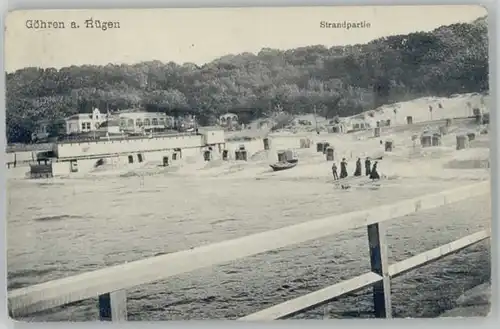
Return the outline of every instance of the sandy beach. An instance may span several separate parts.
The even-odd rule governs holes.
[[[468,149],[456,151],[455,132],[465,129],[479,129],[469,120],[456,120],[439,147],[423,148],[410,140],[414,131],[400,127],[385,128],[380,138],[374,138],[372,130],[350,134],[301,133],[313,141],[328,141],[335,149],[336,163],[342,158],[348,159],[348,174],[352,176],[356,158],[383,156],[379,163],[380,182],[372,182],[366,177],[346,179],[351,188],[345,191],[332,179],[330,162],[314,147],[298,149],[297,136],[281,133],[271,135],[272,149],[253,153],[247,162],[214,160],[209,162],[193,158],[174,168],[163,168],[154,163],[148,163],[136,168],[104,170],[79,177],[42,180],[11,179],[8,183],[8,247],[9,290],[113,265],[251,234],[324,217],[376,206],[490,179],[488,134],[479,134]],[[130,294],[129,309],[131,319],[180,319],[235,318],[365,272],[369,267],[365,230],[355,230],[324,239],[181,276],[170,281],[139,287]],[[489,279],[489,244],[483,243],[394,280],[395,315],[401,317],[436,316],[451,307],[452,303],[463,291]],[[490,197],[479,197],[465,202],[410,216],[403,221],[394,221],[389,232],[391,263],[490,226]],[[299,316],[309,318],[369,316],[371,293],[367,290]],[[98,317],[94,301],[90,300],[62,309],[35,315],[34,319],[53,320],[86,320]],[[296,148],[300,163],[291,170],[274,173],[268,165],[277,161],[276,152],[285,148]],[[394,140],[393,152],[384,152],[381,140]],[[425,308],[411,308],[424,300]],[[438,297],[431,288],[441,289]]]

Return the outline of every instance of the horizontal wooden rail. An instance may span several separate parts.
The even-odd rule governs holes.
[[[467,236],[444,245],[435,248],[389,266],[389,273],[391,277],[396,277],[415,268],[437,260],[452,253],[457,252],[467,247],[489,238],[492,232],[488,229]]]
[[[352,293],[381,281],[382,281],[383,277],[373,272],[369,272],[362,275],[355,277],[316,291],[282,303],[260,311],[238,319],[238,320],[249,321],[264,321],[289,318],[294,315],[330,302],[332,300],[348,293]]]
[[[489,181],[452,189],[366,210],[352,212],[303,223],[222,242],[114,266],[61,279],[47,282],[9,292],[9,311],[14,316],[27,314],[98,296],[103,296],[102,305],[108,300],[110,305],[115,301],[122,303],[126,296],[117,294],[117,292],[140,285],[162,280],[198,269],[228,262],[246,257],[332,235],[346,230],[368,226],[373,232],[369,232],[372,270],[385,279],[383,288],[387,293],[388,285],[387,279],[389,270],[385,261],[386,253],[381,249],[383,234],[379,232],[378,224],[396,218],[417,212],[436,208],[451,203],[490,193]],[[378,292],[377,296],[385,298],[383,292]],[[384,314],[385,310],[381,309],[379,314]]]
[[[304,311],[320,306],[346,294],[355,292],[366,287],[382,281],[382,276],[372,272],[367,273],[341,282],[322,289],[299,297],[243,317],[237,320],[264,321],[282,319],[288,318]],[[484,240],[490,237],[490,230],[483,230],[434,249],[422,253],[389,266],[389,273],[392,278],[400,275],[414,268],[419,267],[472,245]]]

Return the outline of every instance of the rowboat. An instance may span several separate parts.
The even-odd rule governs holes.
[[[280,162],[276,163],[269,166],[274,170],[272,171],[280,171],[290,169],[296,166],[297,164],[297,162],[292,163],[288,162]]]

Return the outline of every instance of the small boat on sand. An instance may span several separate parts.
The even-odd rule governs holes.
[[[280,162],[270,165],[270,166],[273,170],[274,171],[280,171],[290,169],[296,166],[298,162],[293,162],[293,163],[285,161],[286,162]]]

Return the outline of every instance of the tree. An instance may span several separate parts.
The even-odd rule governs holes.
[[[295,115],[316,112],[326,117],[347,116],[374,109],[382,105],[424,96],[444,96],[456,93],[488,91],[488,39],[486,22],[484,18],[469,24],[463,23],[440,27],[431,32],[421,32],[379,38],[366,44],[326,47],[319,45],[283,50],[265,48],[256,54],[246,53],[224,56],[202,66],[190,63],[181,65],[171,62],[150,61],[131,65],[73,66],[58,70],[51,68],[25,68],[6,75],[6,109],[7,137],[9,142],[22,142],[28,140],[40,120],[56,121],[75,113],[90,113],[93,108],[113,111],[132,108],[154,111],[195,113],[202,124],[213,124],[220,115],[238,109],[252,109],[245,112],[245,120],[249,121],[266,113],[273,112],[279,103],[283,108],[283,124]]]

